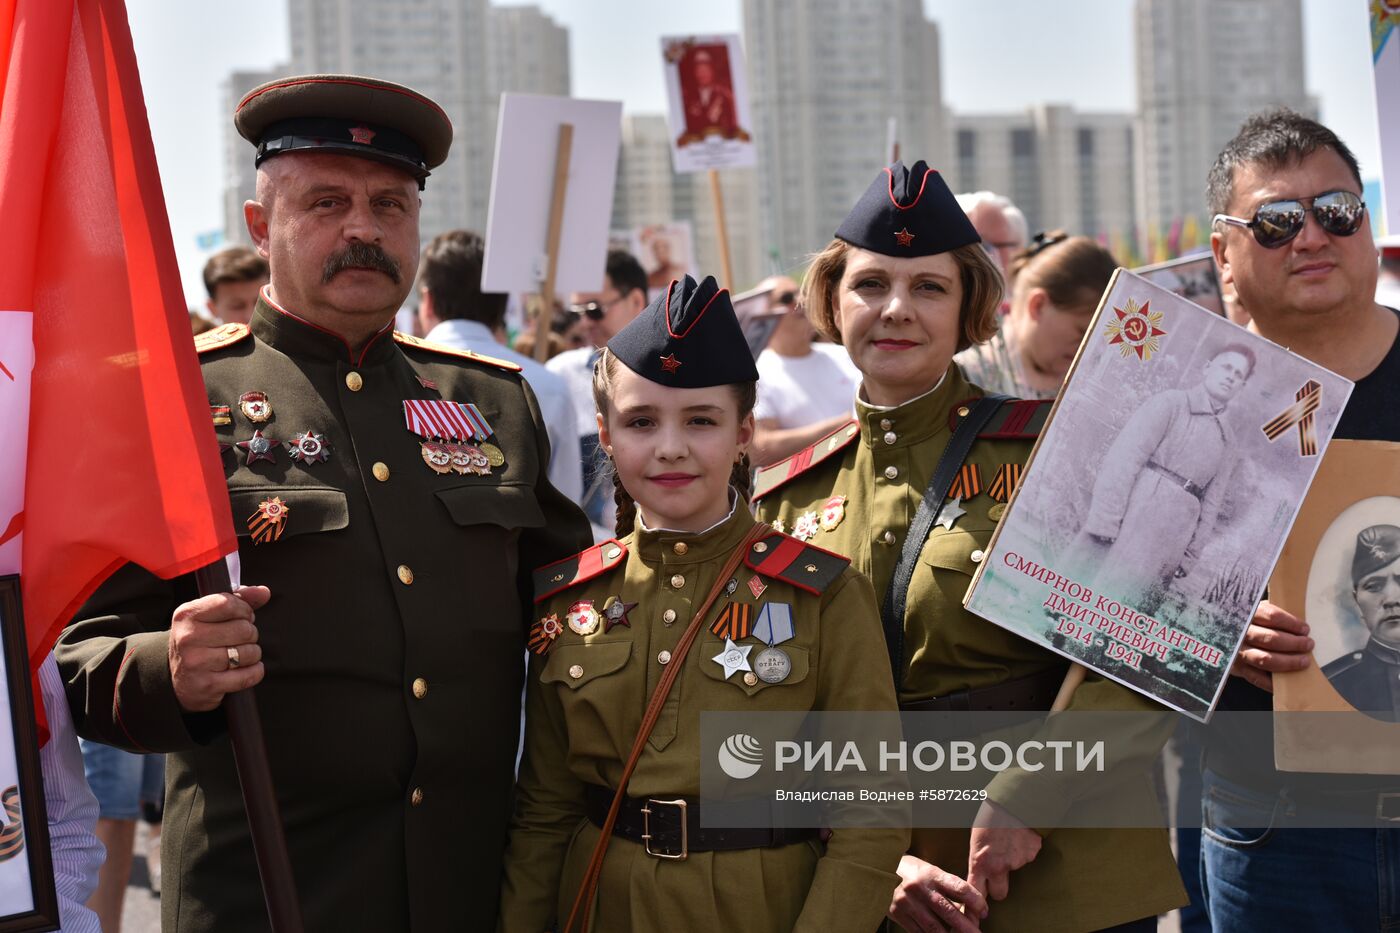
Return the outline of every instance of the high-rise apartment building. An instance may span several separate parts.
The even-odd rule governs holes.
[[[235,131],[231,117],[237,105],[246,93],[259,85],[294,72],[289,66],[280,66],[267,70],[244,70],[230,73],[223,83],[223,113],[229,115],[224,138],[224,221],[223,230],[225,245],[250,244],[244,219],[243,204],[255,196],[256,173],[253,147]]]
[[[881,166],[890,160],[888,127],[893,118],[902,156],[906,161],[923,158],[936,168],[946,165],[951,154],[942,102],[938,28],[924,17],[920,0],[743,0],[743,29],[758,153],[757,190],[763,254],[784,269],[795,267],[824,245]]]
[[[1204,191],[1207,174],[1218,152],[1251,113],[1280,104],[1314,115],[1317,107],[1305,92],[1301,0],[1136,0],[1135,19],[1138,116],[1137,150],[1138,217],[1146,230],[1161,230],[1179,218],[1205,215]]]
[[[1026,215],[1031,232],[1061,228],[1073,234],[1098,235],[1127,234],[1133,226],[1133,118],[1130,114],[1082,113],[1063,105],[1039,105],[1021,114],[978,115],[954,113],[950,118],[955,153],[946,171],[948,183],[957,191],[990,190],[1009,197]]]
[[[491,181],[498,97],[504,91],[567,95],[569,91],[568,33],[535,7],[493,8],[484,0],[288,0],[292,59],[287,68],[268,73],[241,72],[231,75],[226,87],[232,103],[262,80],[289,73],[355,73],[371,75],[409,85],[439,102],[454,125],[454,139],[448,161],[432,172],[420,219],[423,240],[447,229],[465,227],[485,231]],[[252,190],[251,153],[230,125],[226,179],[226,232],[234,242],[244,241],[241,204]]]
[[[612,221],[613,228],[619,231],[676,220],[690,221],[699,271],[722,280],[722,266],[714,205],[707,172],[681,174],[673,171],[667,118],[663,115],[624,115]],[[749,167],[720,171],[734,282],[729,284],[736,293],[752,286],[767,273],[768,267],[763,260],[755,195],[755,171]]]

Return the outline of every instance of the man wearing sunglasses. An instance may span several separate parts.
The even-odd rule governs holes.
[[[1253,116],[1223,149],[1210,173],[1207,194],[1213,218],[1212,247],[1224,286],[1234,289],[1263,336],[1357,382],[1334,436],[1349,439],[1400,441],[1400,312],[1375,302],[1378,253],[1371,234],[1356,158],[1329,129],[1288,110]],[[1289,929],[1375,930],[1392,921],[1400,879],[1400,832],[1390,828],[1307,829],[1289,825],[1290,820],[1324,826],[1306,812],[1376,812],[1378,825],[1400,821],[1393,779],[1275,773],[1269,737],[1220,726],[1211,729],[1206,755],[1202,872],[1213,928],[1234,931]],[[1300,620],[1265,601],[1256,613],[1219,708],[1269,710],[1272,673],[1306,668],[1313,644]]]
[[[593,367],[601,348],[619,331],[633,320],[647,305],[647,274],[636,258],[624,250],[610,250],[606,258],[604,286],[600,292],[574,293],[570,296],[570,310],[580,315],[591,344],[561,353],[546,361],[547,369],[564,380],[574,405],[577,429],[580,433],[583,496],[580,503],[593,526],[596,539],[612,537],[613,486],[610,473],[601,469],[605,458],[599,453],[596,412],[592,391]]]

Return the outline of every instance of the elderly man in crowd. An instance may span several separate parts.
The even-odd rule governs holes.
[[[239,132],[257,147],[257,197],[244,206],[250,235],[272,271],[249,325],[224,325],[197,342],[239,537],[243,586],[232,593],[199,596],[192,576],[164,582],[131,564],[115,572],[65,632],[56,651],[80,734],[131,750],[170,751],[162,925],[166,931],[258,931],[268,924],[221,703],[226,694],[254,686],[307,930],[493,929],[517,745],[530,570],[587,544],[584,518],[546,479],[547,434],[535,400],[515,365],[429,345],[391,330],[418,262],[420,191],[430,169],[446,160],[452,128],[439,105],[408,88],[354,75],[282,78],[248,92],[234,115]]]

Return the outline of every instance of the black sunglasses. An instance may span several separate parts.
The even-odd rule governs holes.
[[[1284,200],[1266,203],[1258,208],[1252,221],[1219,213],[1214,216],[1212,224],[1221,222],[1249,228],[1260,245],[1271,250],[1291,242],[1303,229],[1307,213],[1312,213],[1323,230],[1334,236],[1351,236],[1357,232],[1364,219],[1365,203],[1357,194],[1343,190],[1324,193],[1311,198]]]
[[[772,304],[776,306],[795,306],[797,297],[796,292],[790,290],[778,293],[771,298]]]
[[[601,321],[611,306],[626,297],[626,292],[608,301],[601,303],[595,300],[582,304],[571,305],[569,310],[576,314],[582,315],[593,321]]]

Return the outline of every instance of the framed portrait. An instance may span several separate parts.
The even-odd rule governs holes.
[[[967,609],[1202,722],[1213,708],[1272,568],[1352,389],[1351,382],[1141,277],[1121,269],[1114,274],[1027,465],[1009,464],[997,472],[1003,489],[1021,477],[966,595]]]
[[[1186,256],[1165,262],[1136,268],[1134,273],[1220,316],[1225,316],[1226,312],[1222,290],[1212,254],[1208,251],[1200,254]]]
[[[0,729],[8,730],[8,735],[0,738],[0,833],[0,933],[33,933],[58,929],[58,909],[49,844],[32,687],[26,646],[18,575],[0,576],[0,657],[5,688],[1,693],[6,710],[0,717]]]
[[[755,165],[756,154],[751,133],[752,122],[747,91],[741,39],[738,34],[662,38],[663,61],[667,85],[669,122],[674,169],[680,173]]]
[[[739,323],[752,356],[756,359],[766,347],[784,316],[782,311],[774,312],[771,307],[769,289],[755,289],[734,296],[732,302]]]
[[[673,280],[678,280],[687,274],[698,274],[694,256],[692,227],[688,221],[672,221],[668,223],[642,226],[634,231],[629,249],[638,259],[647,275],[648,295],[652,299],[663,293]]]
[[[1339,440],[1332,443],[1284,547],[1269,586],[1269,600],[1307,622],[1316,646],[1307,670],[1274,675],[1274,722],[1276,765],[1280,770],[1343,773],[1400,774],[1400,692],[1391,683],[1400,681],[1400,483],[1400,442]],[[1319,716],[1289,715],[1297,713],[1351,714]]]

